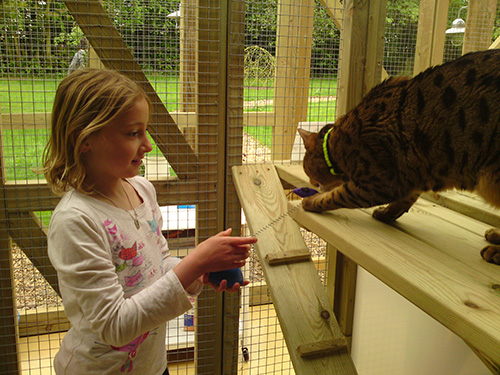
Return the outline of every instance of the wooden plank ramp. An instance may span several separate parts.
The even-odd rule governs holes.
[[[455,195],[443,192],[436,200],[419,199],[409,212],[390,225],[376,221],[371,216],[372,209],[360,210],[341,209],[317,214],[298,209],[291,212],[291,216],[302,226],[318,235],[372,274],[462,338],[494,373],[500,373],[500,267],[486,262],[480,256],[480,250],[488,244],[483,233],[497,221],[498,211],[485,204],[473,203],[479,200],[471,195]],[[292,181],[300,186],[309,186],[301,166],[276,166],[282,179],[288,182]],[[290,202],[289,207],[297,206],[300,202]],[[438,205],[441,200],[446,206]]]
[[[236,166],[232,169],[236,189],[250,229],[252,233],[258,232],[259,241],[254,247],[259,258],[296,374],[320,374],[353,375],[357,373],[347,348],[347,343],[339,328],[326,293],[310,257],[304,256],[306,247],[297,223],[287,215],[288,203],[275,168],[272,164],[258,165]]]

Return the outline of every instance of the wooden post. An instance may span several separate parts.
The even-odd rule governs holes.
[[[468,4],[466,26],[464,38],[464,43],[462,51],[463,54],[470,52],[488,49],[491,44],[497,5],[497,0],[470,0]]]
[[[11,243],[8,231],[8,216],[6,208],[5,185],[6,180],[3,150],[2,123],[0,119],[0,201],[4,202],[0,214],[0,328],[0,335],[1,339],[0,348],[0,363],[2,367],[1,373],[8,375],[16,375],[21,374],[21,367],[17,355],[18,335],[16,323],[17,319],[14,290],[12,264]]]
[[[196,239],[198,243],[224,229],[225,225],[226,165],[225,156],[227,96],[227,60],[228,0],[199,0],[198,65],[198,135],[199,162],[198,167],[198,193],[204,197],[198,200],[196,218]],[[228,343],[224,335],[224,327],[226,323],[230,326],[234,326],[234,315],[225,322],[224,309],[235,297],[214,292],[206,287],[198,299],[196,345],[196,361],[197,373],[223,374],[223,356],[235,357],[238,349],[237,336],[228,337]]]
[[[443,58],[448,9],[449,0],[421,0],[420,4],[418,26],[416,48],[414,68],[414,76],[431,66],[437,65],[443,63]]]
[[[382,75],[382,68],[385,22],[386,6],[386,0],[365,1],[361,0],[345,0],[344,5],[344,20],[342,33],[343,35],[341,49],[340,67],[338,88],[339,92],[337,102],[337,118],[356,106],[364,95],[375,85],[380,82]]]
[[[333,310],[341,330],[351,348],[352,340],[354,316],[354,305],[356,290],[357,268],[357,264],[344,255],[335,248],[331,244],[327,244],[327,292],[333,304]]]
[[[345,0],[344,23],[341,51],[339,79],[339,92],[337,102],[337,117],[346,113],[357,105],[365,94],[374,86],[380,82],[383,70],[382,65],[385,28],[386,0],[369,1],[351,0]],[[329,281],[329,295],[342,333],[349,339],[352,335],[354,308],[354,301],[356,286],[357,264],[329,245],[328,249],[329,264],[329,277],[335,277]]]
[[[230,171],[230,166],[241,164],[241,157],[243,150],[243,123],[244,73],[245,23],[245,0],[229,0],[227,10],[226,44],[227,66],[227,83],[226,128],[225,149],[219,148],[222,160],[226,166],[224,182],[225,186],[224,206],[225,218],[224,228],[233,228],[233,235],[241,235],[241,208]],[[224,299],[223,354],[223,374],[238,374],[238,359],[242,354],[242,340],[239,335],[240,331],[240,308],[242,300],[241,294],[232,294],[224,293]],[[243,335],[248,333],[241,329]]]
[[[273,129],[272,154],[273,160],[289,160],[299,121],[307,121],[311,52],[314,10],[314,0],[280,0],[278,4],[278,16],[274,100],[275,122]]]

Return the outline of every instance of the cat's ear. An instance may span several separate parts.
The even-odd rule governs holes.
[[[314,147],[314,142],[316,133],[310,132],[304,129],[300,128],[299,127],[298,131],[303,141],[306,151],[311,151]]]

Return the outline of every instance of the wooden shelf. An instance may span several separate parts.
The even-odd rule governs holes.
[[[498,218],[498,211],[483,202],[475,195],[449,192],[435,196],[426,195],[430,200],[420,198],[410,211],[390,225],[379,222],[371,217],[372,209],[360,210],[341,209],[317,214],[298,209],[291,214],[300,225],[317,234],[344,254],[462,338],[473,349],[492,371],[498,371],[500,360],[500,267],[486,262],[480,257],[480,250],[489,243],[484,239],[484,233]],[[307,179],[300,165],[288,166],[275,166],[281,178],[307,187]],[[454,210],[437,204],[443,202]],[[300,203],[290,202],[290,207]],[[476,218],[484,218],[486,222],[481,221]]]

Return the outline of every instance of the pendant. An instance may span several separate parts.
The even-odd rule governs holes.
[[[140,229],[140,224],[138,220],[139,219],[134,219],[134,221],[135,225],[138,230]]]

